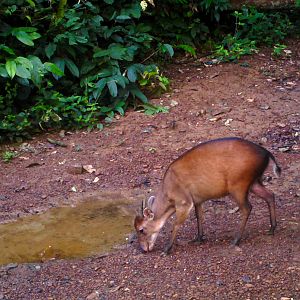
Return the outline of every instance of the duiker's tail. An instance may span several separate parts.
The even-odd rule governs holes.
[[[269,160],[270,158],[273,162],[273,171],[276,177],[279,178],[281,174],[281,169],[272,153],[270,152],[268,152],[269,156]]]

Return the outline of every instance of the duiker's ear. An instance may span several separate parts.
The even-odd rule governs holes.
[[[144,219],[145,218],[149,220],[153,220],[154,218],[154,214],[150,208],[146,207],[143,212]]]
[[[155,196],[150,196],[147,202],[147,207],[152,208],[152,206],[155,200]]]

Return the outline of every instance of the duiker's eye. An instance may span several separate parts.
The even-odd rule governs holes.
[[[140,230],[139,228],[139,233],[143,234],[144,233],[144,229],[142,227]]]

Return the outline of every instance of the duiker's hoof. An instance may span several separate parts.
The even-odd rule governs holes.
[[[190,244],[194,245],[198,245],[202,244],[207,240],[203,237],[200,238],[198,237],[188,242]]]

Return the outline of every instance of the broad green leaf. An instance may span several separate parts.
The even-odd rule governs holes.
[[[134,87],[130,89],[131,94],[135,97],[139,98],[142,102],[147,103],[148,101],[147,97],[141,92],[141,90],[136,87]]]
[[[129,82],[127,78],[121,75],[116,75],[114,76],[113,77],[113,78],[119,86],[120,85],[123,89],[124,88],[127,86],[125,85],[129,83]]]
[[[80,70],[80,74],[82,75],[86,75],[87,74],[97,66],[96,64],[90,61],[86,61],[82,66]]]
[[[101,132],[104,128],[104,125],[100,123],[97,124],[97,130],[98,128]]]
[[[4,51],[8,53],[8,54],[15,55],[15,53],[13,49],[2,44],[0,46],[0,51]]]
[[[123,56],[122,58],[128,61],[133,61],[134,57],[134,56],[136,53],[138,49],[138,47],[134,45],[133,45],[129,47],[128,47],[126,52]]]
[[[79,70],[75,63],[71,60],[67,58],[65,58],[65,63],[67,67],[73,76],[74,75],[75,77],[79,77]]]
[[[18,40],[24,44],[30,46],[34,46],[34,44],[31,37],[28,33],[21,31],[17,32],[16,31],[15,35]]]
[[[31,72],[31,79],[35,85],[36,87],[40,88],[42,81],[44,70],[44,66],[40,59],[36,56],[28,56],[28,58],[31,62],[33,66],[33,70]]]
[[[50,43],[46,46],[45,50],[46,56],[50,59],[52,57],[56,50],[57,46],[55,43]]]
[[[1,64],[0,67],[0,76],[6,78],[9,76],[4,64]]]
[[[5,65],[6,69],[7,72],[11,79],[14,78],[14,77],[16,73],[16,62],[13,60],[8,60]]]
[[[70,27],[74,25],[74,23],[75,25],[77,21],[81,19],[78,17],[74,17],[70,19],[63,25],[66,27]]]
[[[19,58],[18,56],[15,60],[15,62],[29,70],[32,70],[33,69],[33,65],[31,61],[27,58],[19,56]]]
[[[40,34],[36,32],[31,32],[33,33],[29,33],[30,38],[33,40],[40,38],[42,36]]]
[[[124,113],[124,109],[121,107],[116,107],[116,111],[120,113],[120,115],[122,115],[123,117]]]
[[[141,7],[139,2],[135,2],[134,4],[127,8],[125,8],[121,9],[121,15],[128,15],[138,19],[139,17],[140,19],[141,13]]]
[[[36,32],[37,30],[37,28],[33,27],[16,27],[12,29],[12,33],[13,35],[18,32],[24,32],[29,33]]]
[[[95,85],[95,90],[93,91],[93,95],[96,100],[99,98],[105,86],[106,86],[107,80],[106,78],[99,80]]]
[[[117,17],[116,18],[117,21],[129,20],[132,18],[130,16],[126,15],[120,15]]]
[[[20,77],[25,79],[29,79],[31,78],[31,74],[29,70],[23,66],[21,65],[17,65],[16,70],[16,75]]]
[[[113,4],[114,2],[114,0],[104,0],[105,3],[109,4]]]
[[[134,82],[137,80],[136,66],[134,65],[130,65],[132,66],[128,67],[127,72],[127,76],[129,80],[129,81]]]
[[[17,79],[16,79],[18,83],[24,86],[29,87],[30,85],[30,84],[29,80],[25,78],[17,77]]]
[[[105,68],[107,69],[102,69],[98,74],[99,77],[107,77],[112,75],[113,73],[113,68]]]
[[[163,44],[163,47],[168,53],[171,57],[174,55],[174,51],[172,46],[169,44]]]
[[[107,81],[107,85],[110,93],[112,97],[116,97],[118,93],[118,89],[115,81],[113,79],[109,81]]]
[[[46,68],[46,70],[47,70],[54,74],[58,76],[63,76],[64,74],[60,68],[55,64],[53,63],[48,62],[44,63],[44,64]]]
[[[104,56],[108,56],[110,54],[110,50],[106,49],[107,50],[96,50],[96,51],[93,56],[95,58],[99,58]]]
[[[88,42],[88,38],[85,36],[77,36],[76,39],[77,42],[80,43],[84,44]]]
[[[59,69],[64,73],[65,67],[65,60],[62,58],[54,58],[54,62]]]
[[[120,45],[115,45],[109,48],[110,53],[108,54],[114,59],[118,59],[118,60],[122,59],[124,55],[127,51],[127,48]]]
[[[26,0],[26,1],[33,9],[35,6],[35,5],[34,1],[30,0]]]

